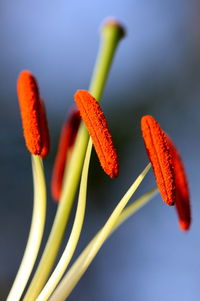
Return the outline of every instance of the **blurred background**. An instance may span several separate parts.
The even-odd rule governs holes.
[[[191,194],[193,223],[191,229],[188,233],[181,232],[178,227],[175,209],[167,207],[158,196],[125,223],[105,244],[83,278],[70,296],[69,300],[84,301],[118,301],[125,300],[148,301],[174,301],[199,300],[200,290],[199,282],[200,274],[200,206],[199,198],[200,188],[200,33],[200,1],[172,0],[135,1],[129,0],[42,1],[8,0],[0,2],[0,33],[1,41],[0,64],[0,187],[1,191],[0,214],[0,300],[5,300],[21,260],[26,243],[31,220],[33,194],[30,155],[25,148],[16,93],[16,82],[19,72],[24,69],[31,70],[38,80],[42,96],[45,101],[48,116],[51,139],[51,153],[44,162],[48,189],[61,126],[69,108],[73,103],[73,95],[77,89],[87,89],[89,84],[99,44],[99,29],[103,19],[109,16],[115,16],[126,26],[127,37],[120,44],[109,77],[103,97],[102,106],[108,119],[110,127],[120,159],[120,176],[112,181],[101,171],[95,153],[92,158],[89,179],[87,211],[83,231],[76,256],[102,225],[132,182],[148,162],[140,131],[140,117],[145,114],[152,114],[169,134],[181,152],[187,172]],[[53,202],[49,193],[46,231],[46,238],[51,226],[57,205]],[[132,200],[156,184],[151,171]]]

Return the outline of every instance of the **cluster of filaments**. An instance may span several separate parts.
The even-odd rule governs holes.
[[[52,198],[58,203],[58,211],[52,231],[40,264],[23,300],[48,300],[62,277],[71,259],[77,244],[81,232],[84,215],[87,183],[87,176],[91,150],[93,145],[102,167],[106,174],[111,178],[117,177],[119,173],[119,160],[105,116],[99,104],[94,95],[86,90],[77,90],[74,96],[75,104],[69,113],[62,127],[58,149],[52,174],[51,187]],[[182,230],[186,231],[190,228],[191,219],[189,190],[185,170],[180,155],[172,141],[152,116],[146,115],[141,118],[141,129],[145,147],[150,163],[128,190],[119,203],[104,226],[91,242],[69,272],[52,300],[64,300],[70,292],[73,286],[69,282],[77,275],[76,283],[79,279],[106,239],[118,226],[123,221],[137,209],[135,208],[127,208],[126,214],[124,209],[131,196],[140,184],[150,167],[152,166],[158,188],[164,202],[170,206],[175,205],[178,215],[179,225]],[[41,160],[48,155],[50,147],[50,140],[44,103],[41,97],[36,79],[29,71],[22,71],[19,76],[17,84],[17,89],[23,129],[26,145],[32,156],[36,197],[45,199],[46,186],[44,181]],[[29,242],[17,277],[8,299],[10,301],[20,299],[29,278],[37,256],[42,238],[44,225],[44,220],[38,235],[37,244],[33,241]],[[76,215],[72,232],[65,250],[51,277],[47,280],[56,258],[70,213],[74,196],[79,182],[81,176],[79,197]],[[113,20],[107,23],[107,29],[103,31],[106,39],[110,39],[110,33],[115,34],[113,53],[118,42],[124,34],[121,26]],[[35,247],[34,256],[30,256],[31,242]],[[143,196],[137,201],[143,203],[145,198],[150,198],[151,192],[147,196]],[[76,179],[68,186],[69,174]],[[68,293],[62,295],[64,287],[68,287]],[[88,264],[77,265],[85,259]],[[103,86],[99,93],[102,94]],[[90,140],[88,145],[89,136]]]

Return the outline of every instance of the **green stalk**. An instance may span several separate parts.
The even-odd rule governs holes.
[[[125,32],[124,29],[121,24],[114,20],[108,20],[105,24],[102,29],[102,41],[98,56],[98,57],[95,68],[93,74],[89,90],[91,94],[95,97],[97,101],[100,101],[106,82],[115,53],[117,47],[120,40],[125,36]]]
[[[91,241],[80,255],[67,273],[62,280],[50,298],[49,301],[64,301],[70,294],[86,270],[85,267],[85,263],[87,260],[88,255],[99,234],[100,234],[101,229]],[[157,188],[154,188],[148,192],[143,195],[134,202],[125,208],[120,215],[115,225],[112,229],[112,230],[107,237],[107,238],[111,236],[117,229],[119,227],[130,217],[140,209],[152,199],[158,192]],[[72,281],[70,285],[70,290],[68,287],[67,288],[69,279]]]
[[[56,267],[38,297],[36,301],[46,301],[52,293],[59,282],[68,266],[76,248],[81,232],[84,218],[85,214],[86,203],[87,187],[88,174],[90,159],[92,148],[92,141],[90,137],[84,162],[80,185],[78,201],[77,208],[73,225],[71,233],[69,239],[62,255]]]
[[[79,183],[89,137],[88,133],[83,123],[82,123],[79,130],[71,159],[68,166],[66,174],[60,201],[54,222],[51,232],[39,265],[25,297],[24,301],[34,301],[43,287],[50,273],[58,253],[59,249],[70,214],[74,199]],[[102,94],[108,74],[115,52],[117,46],[124,33],[121,26],[116,22],[108,22],[103,26],[102,37],[102,42],[91,84],[90,89],[91,94],[98,100],[99,100]]]
[[[27,243],[25,251],[17,274],[11,290],[7,298],[7,301],[16,301],[20,300],[20,298],[23,292],[28,280],[37,257],[41,242],[43,234],[45,222],[46,212],[46,187],[43,167],[42,160],[39,156],[32,155],[32,168],[33,172],[34,192],[33,212],[31,226]]]
[[[109,218],[105,224],[84,250],[78,258],[64,277],[52,295],[49,301],[64,301],[70,294],[87,269],[107,238],[112,234],[123,221],[128,218],[129,214],[133,214],[135,212],[145,204],[152,196],[152,192],[149,192],[147,196],[142,197],[135,202],[131,210],[126,211],[125,215],[123,215],[121,219],[120,217],[123,213],[123,210],[127,203],[142,181],[149,170],[152,164],[148,164],[147,166],[134,182],[120,201]]]
[[[109,235],[109,236],[115,231],[129,218],[140,209],[144,206],[158,194],[158,189],[156,188],[152,188],[151,190],[144,194],[131,204],[126,207],[122,212],[117,220],[117,221],[115,225]]]

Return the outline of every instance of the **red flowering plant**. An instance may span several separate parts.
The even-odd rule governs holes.
[[[52,196],[58,204],[56,216],[48,240],[33,278],[29,279],[37,258],[44,230],[46,210],[46,187],[42,159],[48,155],[50,145],[48,129],[44,103],[41,98],[35,77],[28,71],[22,71],[17,81],[17,90],[26,145],[31,154],[32,162],[34,189],[33,215],[30,232],[23,258],[15,280],[7,300],[17,301],[24,295],[23,299],[28,301],[35,300],[66,300],[108,237],[129,217],[148,202],[159,190],[164,202],[170,206],[176,205],[180,228],[186,232],[190,226],[191,218],[189,192],[186,175],[181,158],[172,141],[152,116],[143,116],[141,120],[141,128],[145,146],[150,162],[139,175],[121,199],[106,222],[68,270],[68,266],[76,249],[83,226],[86,204],[88,172],[93,145],[101,165],[106,174],[111,178],[117,177],[119,173],[119,160],[105,116],[99,104],[110,68],[118,43],[124,37],[125,31],[120,23],[112,19],[104,23],[102,34],[102,43],[89,90],[79,90],[75,93],[74,98],[76,105],[70,112],[63,126],[52,176],[51,186]],[[152,166],[158,188],[153,188],[131,204],[127,204],[130,199],[145,177]],[[59,251],[77,191],[79,191],[77,207],[71,232],[65,248],[56,266],[53,267]]]

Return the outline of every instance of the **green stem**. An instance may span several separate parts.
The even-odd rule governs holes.
[[[49,301],[64,301],[69,296],[73,289],[76,285],[87,269],[101,247],[106,240],[113,231],[123,222],[120,218],[120,214],[122,214],[123,210],[130,198],[138,187],[142,181],[152,165],[148,164],[147,166],[132,185],[118,204],[104,226],[103,227],[92,240],[74,263],[50,298]],[[144,200],[141,198],[137,201],[140,203],[135,206],[133,210],[129,210],[129,214],[135,212],[144,204]],[[124,216],[124,220],[129,217],[125,214]],[[152,196],[152,193],[149,194]]]
[[[87,188],[87,184],[89,165],[92,148],[92,142],[90,137],[84,162],[79,193],[78,202],[76,213],[75,217],[74,222],[70,236],[64,251],[58,263],[51,276],[44,287],[37,299],[37,301],[46,301],[52,293],[55,288],[59,282],[68,266],[76,248],[81,232],[84,218],[85,214],[86,200]]]
[[[154,196],[158,194],[158,189],[156,188],[151,189],[151,190],[144,194],[139,198],[131,204],[126,207],[122,212],[117,220],[116,224],[115,225],[109,235],[109,236],[115,231],[129,218],[140,209],[150,201]]]
[[[68,166],[63,187],[61,198],[51,232],[39,265],[24,299],[26,301],[34,301],[43,287],[47,279],[55,261],[64,233],[70,214],[74,199],[78,186],[79,182],[89,137],[88,133],[83,123],[82,123],[79,130],[71,159]],[[104,27],[102,37],[102,44],[98,58],[94,74],[91,82],[90,89],[91,94],[99,100],[99,98],[102,94],[111,64],[116,48],[122,36],[122,28],[117,23],[111,25],[107,23]]]
[[[118,22],[114,20],[111,20],[107,22],[103,28],[102,33],[102,38],[103,38],[99,52],[98,57],[95,68],[93,74],[92,79],[89,90],[92,95],[99,101],[100,101],[106,82],[115,53],[117,47],[120,40],[124,37],[125,33],[125,32],[122,26]]]
[[[46,211],[46,187],[44,174],[42,160],[39,156],[32,155],[32,167],[33,173],[34,191],[34,195],[33,212],[31,226],[29,235],[25,251],[17,274],[11,290],[7,298],[7,301],[16,301],[20,300],[20,298],[23,292],[28,280],[37,257],[41,242],[45,223]]]

